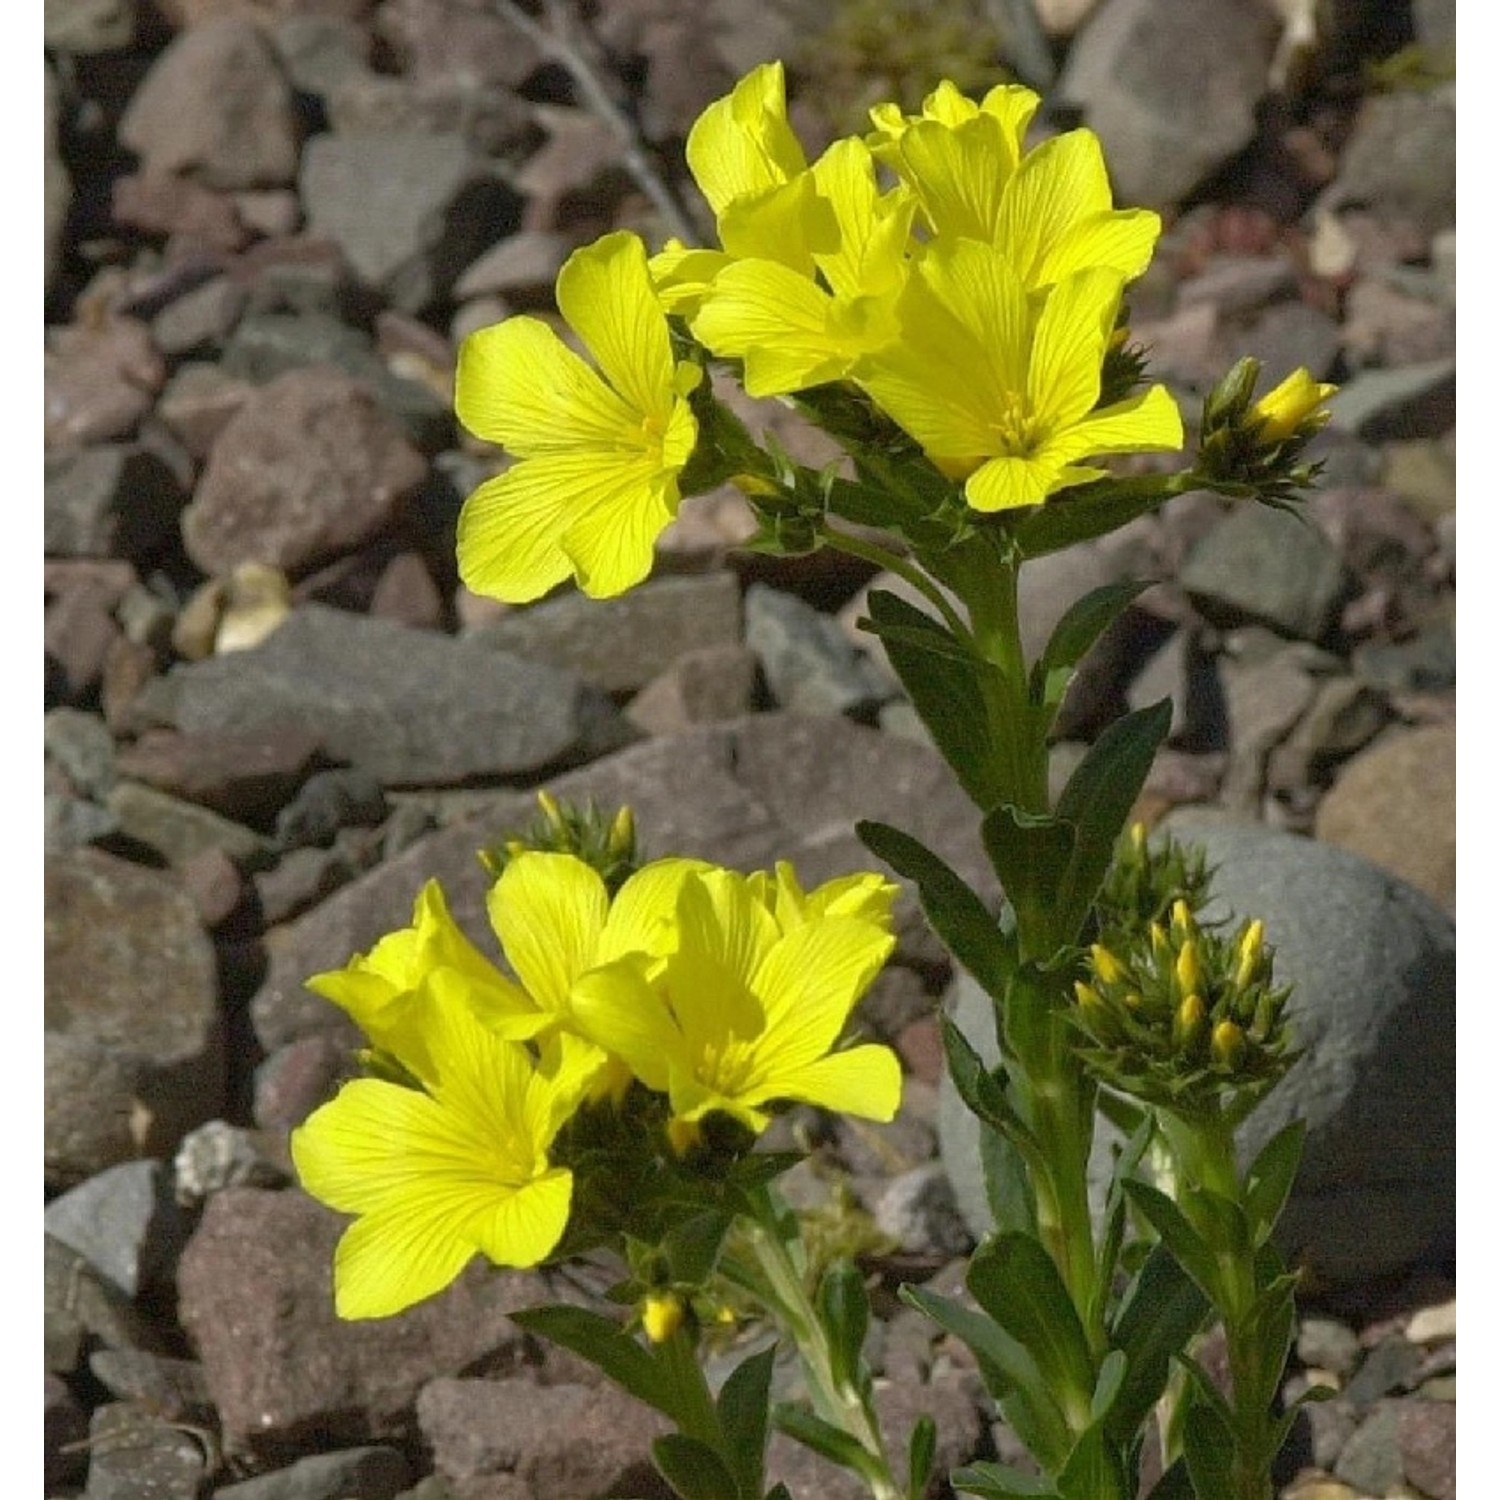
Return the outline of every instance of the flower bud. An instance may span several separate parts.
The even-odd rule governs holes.
[[[1235,984],[1243,990],[1262,976],[1260,972],[1263,953],[1264,925],[1263,920],[1255,919],[1247,927],[1238,942]]]
[[[1210,1045],[1211,1054],[1215,1062],[1231,1071],[1235,1070],[1243,1059],[1248,1046],[1245,1033],[1234,1021],[1224,1020],[1213,1029]]]
[[[1126,970],[1119,960],[1109,949],[1099,944],[1094,944],[1090,951],[1091,962],[1095,972],[1104,984],[1115,984],[1126,978]]]
[[[634,859],[636,844],[636,832],[632,808],[627,805],[622,805],[615,816],[608,835],[607,846],[608,852],[622,859]]]
[[[1314,381],[1306,367],[1298,369],[1254,404],[1250,411],[1251,418],[1259,424],[1256,434],[1264,444],[1281,442],[1299,433],[1310,435],[1328,423],[1332,412],[1321,404],[1337,390],[1337,386]]]
[[[681,1327],[685,1313],[684,1303],[678,1295],[668,1290],[649,1293],[641,1306],[641,1322],[648,1339],[654,1344],[664,1343]]]
[[[1215,386],[1205,402],[1204,427],[1210,428],[1229,424],[1242,415],[1247,408],[1260,372],[1260,361],[1247,356],[1240,359]]]
[[[1180,1004],[1173,1020],[1172,1037],[1174,1045],[1179,1051],[1186,1052],[1193,1050],[1202,1038],[1206,1022],[1206,1011],[1201,997],[1196,994],[1189,994]]]
[[[1202,988],[1203,970],[1199,959],[1196,942],[1189,938],[1181,948],[1178,954],[1175,966],[1175,974],[1179,993],[1185,996],[1200,992]]]
[[[1171,913],[1171,933],[1180,943],[1190,939],[1196,935],[1196,925],[1191,910],[1186,901],[1180,898],[1173,902]]]

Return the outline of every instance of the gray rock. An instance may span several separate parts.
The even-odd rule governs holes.
[[[540,1496],[629,1494],[647,1500],[666,1500],[672,1493],[650,1463],[650,1442],[671,1429],[665,1419],[613,1385],[564,1384],[541,1386],[524,1379],[487,1380],[439,1378],[428,1383],[417,1400],[417,1414],[425,1443],[430,1444],[438,1474],[460,1485],[486,1475],[515,1475]]]
[[[168,1155],[188,1128],[222,1112],[224,1065],[214,952],[191,901],[172,878],[90,849],[50,857],[46,872],[46,917],[44,1133],[47,1178],[66,1186],[140,1152]]]
[[[1451,922],[1427,897],[1353,856],[1274,829],[1230,824],[1181,810],[1163,824],[1182,840],[1203,845],[1216,876],[1209,918],[1263,918],[1279,978],[1296,986],[1289,1013],[1303,1057],[1249,1120],[1240,1138],[1247,1157],[1294,1117],[1307,1121],[1308,1135],[1299,1176],[1277,1234],[1285,1253],[1325,1284],[1352,1284],[1398,1271],[1451,1231],[1454,1211],[1454,936]],[[978,1162],[977,1125],[945,1080],[939,1114],[942,1156],[966,1221],[978,1237],[992,1225]],[[955,1020],[984,1055],[995,1060],[990,1000],[964,975],[954,986],[949,1005]],[[1098,1151],[1093,1189],[1097,1198],[1107,1177],[1107,1154]]]
[[[120,121],[119,141],[138,154],[149,173],[193,175],[210,187],[233,190],[289,184],[295,177],[300,137],[292,92],[274,51],[259,27],[246,17],[214,14],[180,33],[157,58]]]
[[[269,1141],[259,1133],[215,1119],[186,1134],[173,1160],[173,1189],[176,1202],[186,1207],[198,1208],[209,1196],[232,1186],[271,1187],[283,1185],[288,1175],[284,1167],[268,1155]]]
[[[467,632],[466,638],[522,658],[566,670],[611,693],[632,693],[690,649],[737,646],[741,635],[739,587],[733,573],[721,572],[702,576],[659,579],[610,600],[594,600],[576,592],[533,605]]]
[[[973,1243],[956,1203],[951,1182],[941,1164],[930,1161],[898,1175],[888,1183],[876,1204],[873,1217],[877,1228],[895,1241],[905,1253],[946,1258],[966,1253]]]
[[[1453,55],[1456,44],[1456,0],[1413,0],[1412,11],[1418,39],[1421,45],[1440,54],[1446,53],[1449,61],[1453,61]]]
[[[281,16],[271,34],[271,39],[290,81],[298,92],[324,98],[345,78],[364,76],[368,72],[373,40],[369,30],[350,19],[331,14],[294,13]]]
[[[45,445],[49,449],[126,439],[134,436],[165,376],[165,367],[144,326],[132,318],[112,316],[100,321],[78,322],[49,330],[44,358],[45,408]]]
[[[604,809],[630,804],[648,857],[687,854],[748,871],[788,858],[806,886],[851,871],[881,867],[854,837],[853,822],[866,817],[895,822],[944,856],[977,890],[993,896],[994,880],[978,843],[973,809],[934,752],[840,720],[767,713],[649,741],[546,783],[554,796],[582,804],[592,797]],[[529,825],[536,812],[531,794],[497,794],[477,815],[424,839],[277,933],[269,947],[266,979],[250,1004],[257,1033],[268,1054],[295,1038],[344,1026],[341,1012],[302,987],[307,975],[341,966],[390,930],[410,923],[413,898],[428,877],[440,880],[455,918],[476,941],[486,941],[485,878],[474,851]],[[896,922],[900,957],[929,968],[945,960],[908,893],[897,903]]]
[[[303,1457],[291,1466],[215,1489],[215,1500],[395,1500],[411,1480],[406,1459],[393,1447],[369,1446]]]
[[[79,1253],[48,1235],[44,1235],[43,1317],[46,1369],[55,1373],[70,1374],[80,1366],[85,1344],[123,1350],[153,1350],[161,1339],[151,1322],[121,1293],[104,1280]]]
[[[1422,631],[1407,641],[1391,643],[1370,643],[1357,648],[1352,658],[1353,669],[1361,680],[1382,691],[1393,694],[1442,692],[1454,688],[1456,681],[1456,634],[1452,623],[1443,623]]]
[[[137,22],[136,0],[46,0],[43,21],[44,44],[50,50],[78,55],[90,55],[123,50],[133,43]]]
[[[1355,677],[1338,677],[1318,681],[1313,699],[1286,740],[1272,749],[1266,765],[1268,784],[1273,792],[1326,784],[1333,767],[1370,742],[1389,723],[1390,709],[1384,698]]]
[[[107,794],[116,777],[116,756],[114,738],[99,715],[65,707],[50,710],[44,718],[44,745],[47,759],[61,767],[74,787],[86,796],[99,797]]]
[[[73,1394],[65,1381],[49,1370],[45,1376],[44,1447],[44,1476],[47,1494],[53,1494],[66,1487],[74,1487],[86,1469],[85,1444],[89,1421],[88,1412]]]
[[[1456,105],[1453,85],[1430,89],[1394,91],[1367,95],[1341,159],[1339,175],[1320,197],[1318,207],[1333,209],[1354,205],[1369,206],[1378,212],[1411,220],[1429,235],[1454,226],[1456,193]]]
[[[1337,552],[1316,528],[1300,518],[1252,503],[1235,509],[1190,551],[1181,571],[1180,584],[1207,617],[1222,625],[1256,621],[1290,637],[1315,642],[1321,640],[1331,627],[1348,586],[1344,565]]]
[[[523,230],[499,241],[468,266],[455,284],[454,293],[457,298],[467,299],[495,294],[536,293],[550,290],[573,245],[568,237],[551,231]]]
[[[186,496],[172,469],[159,455],[137,444],[107,444],[49,453],[45,461],[44,512],[45,550],[52,557],[118,557],[149,560],[173,537]]]
[[[178,357],[209,350],[223,341],[235,326],[248,301],[248,290],[226,276],[214,278],[176,298],[153,319],[151,326],[153,340],[163,353]]]
[[[227,1438],[280,1451],[313,1435],[325,1449],[412,1435],[414,1403],[421,1388],[438,1375],[483,1363],[493,1369],[514,1368],[524,1357],[525,1338],[506,1313],[550,1299],[545,1281],[532,1273],[498,1273],[476,1264],[445,1292],[395,1317],[343,1323],[333,1313],[332,1272],[334,1245],[348,1222],[296,1190],[273,1192],[241,1186],[212,1195],[180,1263],[178,1279],[180,1321],[197,1350]]]
[[[507,226],[516,223],[515,198],[460,134],[398,131],[344,137],[328,135],[314,137],[304,152],[300,185],[312,232],[333,240],[363,282],[403,311],[420,312],[448,292],[460,271]]]
[[[465,76],[436,77],[419,81],[368,71],[344,73],[326,91],[325,105],[332,129],[341,136],[419,132],[461,135],[481,156],[514,164],[539,142],[542,132],[532,118],[532,105],[503,85],[486,84]]]
[[[355,768],[320,772],[308,779],[293,801],[283,808],[276,821],[276,840],[283,850],[331,843],[342,827],[375,827],[388,815],[389,808],[379,782],[366,771]]]
[[[1177,302],[1179,308],[1208,303],[1226,317],[1252,311],[1296,293],[1297,269],[1288,256],[1217,255],[1210,259],[1202,271],[1181,283],[1178,289]]]
[[[1364,1494],[1387,1495],[1403,1483],[1404,1475],[1400,1446],[1400,1402],[1390,1401],[1379,1403],[1348,1439],[1334,1466],[1334,1474]]]
[[[47,855],[101,843],[119,831],[119,822],[115,816],[95,803],[61,793],[49,791],[44,794],[44,847]]]
[[[1174,204],[1251,141],[1255,131],[1255,107],[1266,90],[1277,30],[1271,12],[1249,0],[1228,0],[1206,8],[1192,0],[1106,0],[1075,38],[1057,89],[1058,99],[1085,110],[1085,122],[1102,140],[1118,203],[1163,206]]]
[[[138,782],[121,780],[109,792],[105,805],[124,837],[153,851],[170,865],[185,865],[208,849],[220,849],[239,866],[250,867],[261,861],[270,850],[266,841],[253,831],[210,810]]]
[[[1393,1335],[1383,1339],[1369,1350],[1341,1394],[1348,1401],[1357,1408],[1371,1406],[1382,1397],[1404,1392],[1414,1384],[1424,1360],[1424,1350],[1399,1335]]]
[[[1326,313],[1301,301],[1289,301],[1267,309],[1242,331],[1233,334],[1233,354],[1225,360],[1226,369],[1232,359],[1248,355],[1262,361],[1264,389],[1269,389],[1286,375],[1304,366],[1315,379],[1324,379],[1332,370],[1342,344],[1341,325]]]
[[[159,1161],[124,1162],[92,1177],[50,1202],[43,1213],[46,1232],[83,1255],[96,1270],[128,1298],[135,1299],[144,1289],[164,1284],[187,1237],[187,1223],[171,1191],[170,1175]]]
[[[606,697],[567,673],[521,661],[480,645],[316,605],[305,605],[257,648],[178,667],[143,693],[142,713],[186,732],[246,732],[291,723],[319,737],[329,756],[352,763],[388,786],[444,786],[475,779],[532,776],[562,764],[590,758],[628,738],[628,730]]]
[[[1345,1377],[1353,1371],[1361,1355],[1361,1346],[1357,1334],[1345,1324],[1327,1318],[1309,1317],[1301,1320],[1295,1345],[1297,1358],[1305,1366],[1330,1372],[1336,1376]]]
[[[199,461],[206,459],[217,437],[251,392],[250,383],[232,377],[218,364],[191,361],[182,365],[170,378],[162,392],[156,408],[156,415],[167,430]]]
[[[885,678],[862,651],[852,645],[835,620],[794,596],[759,583],[750,585],[745,597],[745,643],[758,654],[770,694],[779,707],[803,713],[842,714],[868,721],[893,694]]]
[[[426,475],[425,462],[363,385],[328,367],[289,371],[248,397],[220,433],[182,522],[183,543],[191,559],[207,573],[226,572],[245,562],[266,563],[293,574],[356,548],[387,530]]]
[[[194,1361],[170,1357],[132,1348],[103,1348],[93,1352],[89,1359],[89,1371],[116,1399],[133,1401],[147,1405],[166,1421],[201,1422],[212,1417],[212,1399],[200,1364]]]
[[[1330,400],[1331,427],[1352,433],[1369,442],[1377,442],[1439,436],[1453,428],[1455,417],[1456,373],[1453,359],[1444,359],[1388,370],[1366,369],[1344,384]]]
[[[208,1470],[208,1457],[202,1439],[153,1415],[143,1404],[120,1402],[98,1407],[92,1415],[89,1432],[90,1453],[85,1498],[91,1500],[196,1500]]]

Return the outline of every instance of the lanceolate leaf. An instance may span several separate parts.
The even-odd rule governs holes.
[[[1164,1244],[1154,1244],[1127,1291],[1111,1332],[1111,1343],[1127,1356],[1126,1376],[1106,1423],[1115,1440],[1127,1440],[1139,1427],[1167,1387],[1172,1358],[1203,1327],[1211,1310],[1207,1299]]]
[[[1148,580],[1105,584],[1083,596],[1066,610],[1032,669],[1031,696],[1036,706],[1054,709],[1061,703],[1068,684],[1075,670],[1101,635],[1126,607],[1150,585]]]
[[[677,1434],[666,1434],[652,1442],[652,1457],[659,1471],[683,1500],[737,1500],[740,1490],[735,1478],[712,1448],[697,1440]]]
[[[556,1305],[523,1310],[512,1314],[513,1320],[524,1329],[581,1356],[638,1399],[678,1422],[679,1417],[670,1381],[665,1371],[642,1346],[608,1318],[581,1308]]]
[[[772,1345],[743,1361],[728,1377],[719,1394],[717,1408],[727,1455],[734,1466],[741,1494],[758,1500],[763,1483],[763,1467],[769,1418],[769,1400],[770,1382],[776,1354],[776,1344]]]

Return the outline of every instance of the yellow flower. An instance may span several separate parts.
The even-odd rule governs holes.
[[[964,478],[966,499],[975,510],[992,512],[1039,503],[1056,490],[1100,477],[1105,471],[1079,464],[1091,454],[1177,449],[1183,440],[1180,414],[1164,386],[1098,410],[1103,357],[1114,326],[1124,278],[1117,270],[1093,268],[1068,275],[1041,298],[1032,298],[1004,252],[975,240],[934,241],[910,278],[897,305],[901,339],[855,366],[851,376],[953,478]]]
[[[682,1325],[686,1311],[681,1297],[670,1291],[654,1291],[645,1296],[640,1312],[642,1327],[652,1344],[666,1343]]]
[[[1327,424],[1332,413],[1322,404],[1337,391],[1337,385],[1315,382],[1306,367],[1299,367],[1253,405],[1250,414],[1251,420],[1260,424],[1256,434],[1264,443],[1283,442],[1301,429],[1312,432]]]
[[[816,190],[807,211],[820,206],[831,212],[835,237],[818,236],[808,254],[809,264],[794,266],[779,258],[741,258],[719,267],[698,294],[693,333],[717,355],[743,359],[745,391],[755,397],[783,394],[842,378],[861,355],[879,349],[897,336],[893,308],[907,269],[906,252],[914,203],[903,189],[880,194],[870,149],[858,139],[836,141],[806,176]]]
[[[574,1036],[559,1037],[538,1066],[527,1047],[500,1039],[463,1006],[436,1007],[427,1019],[424,1036],[435,1073],[424,1092],[373,1078],[354,1080],[291,1134],[291,1155],[305,1191],[340,1212],[358,1216],[339,1241],[334,1262],[335,1304],[339,1317],[354,1319],[390,1316],[447,1287],[477,1253],[505,1266],[535,1266],[556,1247],[566,1228],[572,1197],[572,1173],[550,1163],[548,1154],[558,1130],[583,1100],[605,1060],[599,1050]]]
[[[665,313],[652,286],[643,246],[637,236],[619,231],[573,253],[557,278],[557,300],[564,317],[597,361],[602,376],[565,345],[548,324],[531,317],[515,317],[468,336],[459,351],[455,405],[460,421],[477,436],[501,445],[521,461],[476,489],[462,509],[458,530],[458,571],[469,589],[514,603],[536,599],[572,575],[591,597],[613,597],[643,580],[650,571],[656,538],[675,516],[680,501],[679,478],[695,447],[698,427],[685,398],[702,374],[694,363],[674,365]]]
[[[1114,268],[1128,281],[1148,265],[1160,228],[1159,216],[1148,210],[1115,210],[1098,137],[1084,129],[1062,133],[1023,155],[1022,140],[1040,99],[1022,86],[999,85],[977,106],[946,82],[926,101],[920,117],[904,117],[894,105],[878,106],[870,112],[876,125],[875,151],[913,192],[936,239],[974,238],[1002,248],[1029,290],[1043,289],[1075,271],[1096,266]]]
[[[801,897],[801,921],[779,922],[766,881],[714,868],[688,873],[678,887],[671,951],[653,963],[631,958],[588,973],[573,988],[573,1010],[580,1027],[599,1045],[623,1058],[643,1084],[670,1097],[673,1139],[689,1141],[705,1115],[720,1110],[758,1132],[770,1121],[766,1106],[777,1100],[801,1101],[873,1119],[890,1120],[900,1103],[900,1065],[890,1048],[872,1043],[834,1051],[854,1005],[895,946],[880,908],[885,896],[868,884],[838,883],[838,890]]]

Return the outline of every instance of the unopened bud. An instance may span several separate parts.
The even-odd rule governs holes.
[[[1099,944],[1093,944],[1090,951],[1092,965],[1100,980],[1106,984],[1118,983],[1126,977],[1126,970],[1119,960],[1109,949]]]
[[[1331,419],[1331,411],[1322,404],[1338,389],[1335,385],[1314,381],[1305,366],[1296,370],[1251,407],[1250,416],[1259,424],[1255,435],[1266,444],[1282,442],[1301,431],[1307,433],[1317,431]]]
[[[664,1343],[681,1327],[685,1312],[682,1300],[677,1294],[670,1292],[651,1292],[645,1299],[641,1309],[641,1322],[648,1339],[654,1344]]]
[[[1210,1048],[1214,1061],[1231,1072],[1238,1067],[1245,1054],[1248,1044],[1244,1031],[1233,1021],[1223,1020],[1215,1027],[1212,1034]]]
[[[1175,974],[1180,995],[1187,996],[1201,991],[1203,975],[1196,944],[1192,939],[1188,939],[1183,945],[1178,954],[1175,967]]]
[[[609,852],[620,858],[630,857],[634,854],[636,833],[632,809],[627,805],[622,805],[618,811],[612,823],[608,837]]]
[[[1129,836],[1132,849],[1137,856],[1141,857],[1145,856],[1147,841],[1147,829],[1144,822],[1139,820],[1132,823],[1129,832]]]
[[[1250,1028],[1250,1036],[1255,1042],[1263,1044],[1270,1040],[1280,1019],[1284,1003],[1285,991],[1279,992],[1268,990],[1261,994],[1256,1004],[1254,1016]]]
[[[1235,983],[1239,988],[1246,988],[1260,977],[1260,969],[1263,952],[1264,922],[1256,918],[1246,928],[1238,943]]]
[[[1185,900],[1178,898],[1173,903],[1171,911],[1171,926],[1173,935],[1181,942],[1196,936],[1196,925],[1190,908]]]
[[[1259,360],[1246,356],[1238,361],[1216,385],[1206,400],[1204,412],[1204,426],[1208,428],[1224,425],[1237,419],[1248,407],[1261,368]]]
[[[1187,1052],[1193,1050],[1201,1039],[1206,1021],[1206,1011],[1201,997],[1196,994],[1190,994],[1180,1004],[1174,1017],[1172,1030],[1173,1042],[1179,1051]]]
[[[1173,961],[1171,946],[1166,931],[1160,923],[1153,921],[1148,930],[1153,959],[1158,969],[1164,972],[1170,968]]]
[[[561,835],[566,829],[560,805],[552,795],[543,789],[537,792],[537,802],[550,831],[555,835]]]

